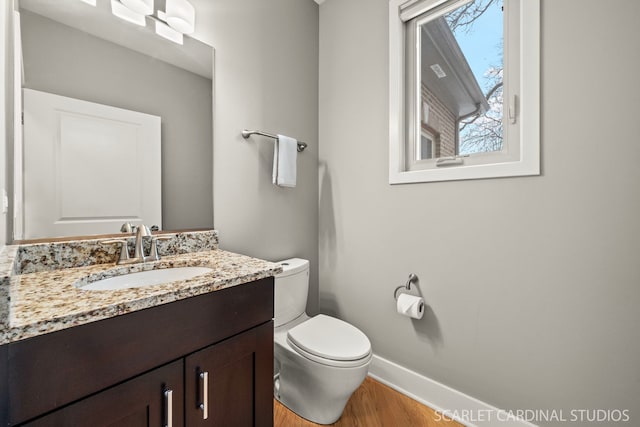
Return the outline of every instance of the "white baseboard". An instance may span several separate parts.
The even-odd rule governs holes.
[[[417,401],[435,410],[438,416],[445,415],[468,427],[536,427],[535,425],[521,419],[516,419],[517,414],[499,409],[445,385],[403,367],[395,363],[378,356],[374,355],[369,371],[370,376],[380,382]]]

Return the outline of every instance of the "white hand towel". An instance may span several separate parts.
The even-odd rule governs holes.
[[[273,174],[273,184],[283,187],[296,187],[297,139],[281,135],[279,135],[275,142],[274,151]]]

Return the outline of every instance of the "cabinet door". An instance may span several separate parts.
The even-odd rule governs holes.
[[[185,358],[185,407],[186,425],[190,427],[198,426],[273,427],[273,323],[269,322],[206,348]]]
[[[100,427],[114,426],[123,427],[159,427],[163,426],[182,427],[184,418],[183,405],[184,400],[183,385],[183,361],[181,360],[152,371],[75,403],[24,425],[31,427],[39,426]],[[168,423],[168,413],[172,414],[171,419],[172,423]]]

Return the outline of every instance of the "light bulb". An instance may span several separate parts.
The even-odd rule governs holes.
[[[137,13],[125,6],[117,0],[111,0],[111,5],[112,13],[116,16],[124,20],[134,24],[142,26],[146,26],[146,22],[145,15]]]
[[[174,29],[184,34],[190,34],[194,32],[195,26],[195,10],[192,4],[186,0],[166,0],[166,22]]]
[[[120,0],[123,5],[124,5],[133,11],[139,14],[145,15],[149,15],[153,14],[154,10],[154,0]]]
[[[165,24],[159,21],[155,21],[155,30],[157,34],[171,41],[181,45],[183,44],[183,34],[177,31]]]

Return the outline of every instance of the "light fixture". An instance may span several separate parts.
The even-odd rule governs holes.
[[[175,30],[164,23],[156,19],[155,24],[155,30],[158,35],[176,43],[182,45],[183,43],[183,34]]]
[[[142,26],[146,26],[147,16],[155,22],[155,30],[156,34],[162,37],[178,44],[184,44],[183,35],[193,33],[195,29],[195,7],[187,0],[166,0],[165,6],[167,11],[155,10],[154,0],[111,0],[112,13],[116,16],[126,21]],[[96,0],[81,0],[95,6]]]
[[[154,12],[154,0],[120,0],[122,4],[134,12],[144,15],[152,15]]]
[[[187,0],[166,0],[165,20],[167,24],[177,31],[184,34],[190,34],[194,32],[195,26],[195,10],[193,5]]]
[[[431,65],[430,67],[436,75],[438,78],[442,78],[446,77],[446,74],[440,65],[436,63],[436,64]]]
[[[80,0],[83,1],[85,3],[95,7],[96,5],[96,0]]]
[[[142,26],[146,26],[146,22],[145,15],[133,11],[127,7],[123,5],[120,1],[116,0],[111,0],[111,5],[112,13],[116,16],[124,20],[134,24]]]

